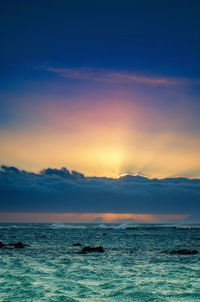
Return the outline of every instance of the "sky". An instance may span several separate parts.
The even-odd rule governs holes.
[[[48,168],[60,170],[63,166],[70,171],[74,170],[82,173],[89,184],[94,177],[99,186],[92,197],[94,201],[92,208],[77,203],[77,208],[63,207],[54,208],[44,200],[44,206],[34,208],[25,206],[22,195],[33,204],[36,193],[24,193],[13,200],[12,190],[4,186],[9,172],[1,169],[2,178],[0,212],[21,213],[35,212],[50,213],[75,213],[71,221],[77,221],[76,213],[93,213],[92,219],[82,217],[78,218],[92,221],[96,219],[109,220],[104,213],[167,215],[196,215],[198,197],[200,184],[195,182],[195,196],[184,195],[186,182],[179,184],[179,190],[183,187],[183,191],[178,193],[177,209],[173,208],[171,204],[176,200],[174,191],[164,197],[169,207],[159,207],[156,200],[154,206],[152,195],[147,205],[143,200],[143,207],[138,209],[136,198],[133,192],[128,198],[126,189],[117,195],[119,183],[118,178],[122,174],[143,176],[150,181],[155,178],[162,183],[162,179],[172,179],[177,186],[175,178],[193,179],[200,178],[200,77],[199,73],[200,67],[199,55],[200,51],[200,20],[199,15],[200,5],[199,1],[154,1],[141,0],[131,1],[23,1],[10,0],[1,4],[0,21],[0,35],[1,39],[0,56],[0,143],[0,166],[15,167],[21,171],[40,176],[41,171]],[[99,188],[102,178],[106,179],[106,184],[122,204],[116,207]],[[109,201],[110,207],[98,207],[99,194]],[[63,192],[67,204],[71,204],[76,198]],[[149,217],[148,221],[160,221],[163,216]],[[138,187],[143,191],[150,190],[145,185]],[[71,219],[67,216],[59,217],[53,220]],[[85,186],[85,182],[78,189],[79,194]],[[193,199],[195,212],[189,204]],[[111,179],[115,179],[115,186],[110,184]],[[127,200],[127,206],[123,207],[123,200]],[[189,181],[189,185],[192,189],[194,184]],[[170,184],[165,181],[165,189]],[[55,194],[54,203],[59,198]],[[27,177],[28,186],[32,184]],[[126,218],[117,216],[118,220]],[[22,179],[18,178],[20,186]],[[141,220],[147,216],[140,216]]]

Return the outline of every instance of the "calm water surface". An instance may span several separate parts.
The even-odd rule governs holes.
[[[173,255],[162,253],[163,250],[169,250],[184,248],[200,250],[200,225],[179,226],[165,225],[131,225],[134,229],[128,230],[129,225],[67,224],[0,224],[0,241],[5,243],[21,241],[32,246],[22,249],[0,249],[0,301],[64,301],[68,302],[83,301],[99,302],[110,301],[166,302],[179,301],[196,302],[200,301],[200,254],[194,255]],[[84,245],[98,246],[102,244],[106,253],[93,253],[85,255],[77,254],[82,248],[72,245],[78,242]]]

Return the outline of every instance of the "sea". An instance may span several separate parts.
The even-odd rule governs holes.
[[[43,223],[25,224],[0,224],[0,241],[4,243],[22,242],[29,245],[21,249],[14,248],[0,249],[0,302],[57,301],[76,302],[80,301],[103,302],[120,301],[145,302],[200,302],[200,254],[185,255],[169,254],[171,250],[186,249],[200,251],[200,225],[130,224],[91,224]],[[84,254],[79,253],[84,246],[89,246],[93,247],[102,246],[105,252],[101,253],[96,252]],[[83,246],[74,246],[78,242]]]

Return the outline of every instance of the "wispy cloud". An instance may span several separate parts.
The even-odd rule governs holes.
[[[175,78],[169,77],[165,77],[149,75],[147,76],[128,71],[123,71],[111,70],[101,69],[79,68],[64,68],[44,67],[40,67],[47,71],[52,72],[58,74],[62,77],[73,80],[81,80],[98,81],[114,83],[137,83],[153,85],[174,85],[182,83],[183,80]]]

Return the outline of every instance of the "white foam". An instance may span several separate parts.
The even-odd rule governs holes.
[[[99,226],[98,224],[96,228],[103,229],[113,228],[113,226],[108,225],[104,224],[100,224]]]
[[[83,225],[69,224],[58,223],[54,223],[50,225],[49,228],[56,229],[84,229],[87,227]]]
[[[126,224],[122,224],[115,226],[115,229],[125,229],[129,226]]]

